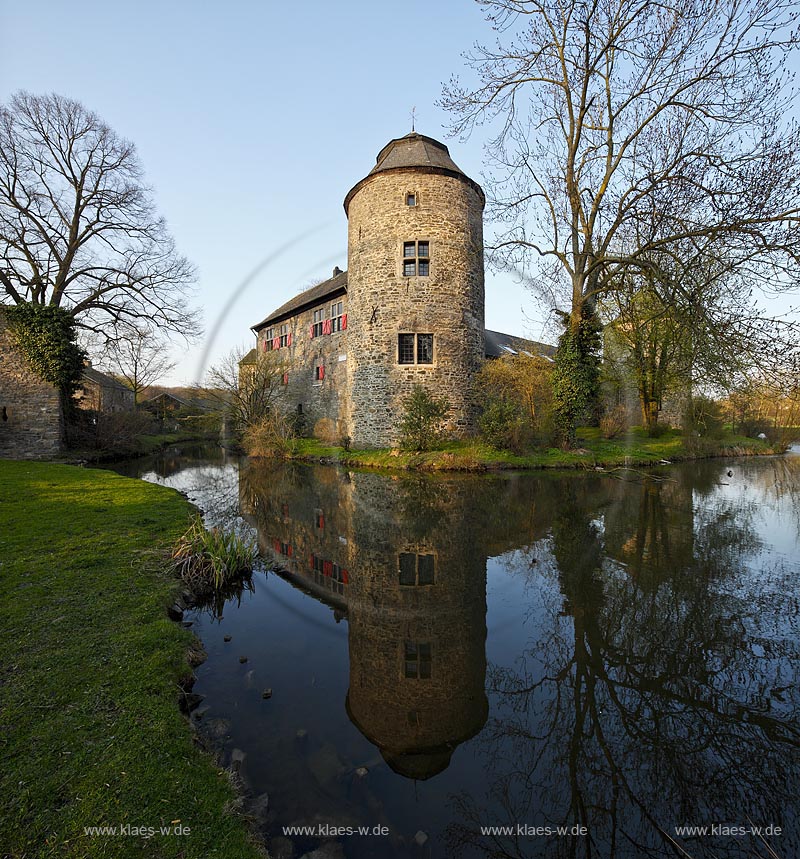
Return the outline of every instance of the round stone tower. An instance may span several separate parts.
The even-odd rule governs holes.
[[[414,133],[390,142],[379,152],[374,169],[351,189],[343,202],[348,218],[348,333],[347,382],[349,398],[348,433],[356,447],[384,447],[396,444],[404,409],[403,402],[417,383],[434,396],[447,399],[450,405],[446,430],[456,438],[472,432],[476,418],[472,381],[484,358],[484,280],[482,215],[486,197],[479,185],[464,174],[452,160],[445,145],[429,137]]]

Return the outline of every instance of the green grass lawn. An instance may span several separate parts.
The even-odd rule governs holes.
[[[420,452],[393,450],[346,450],[312,439],[299,439],[296,443],[294,456],[301,459],[333,461],[356,467],[434,470],[473,470],[511,468],[585,468],[653,465],[663,460],[675,461],[709,456],[766,454],[780,451],[763,441],[729,434],[719,439],[697,439],[687,442],[679,430],[669,430],[657,438],[650,438],[642,428],[634,428],[616,439],[603,439],[598,428],[583,428],[578,431],[578,449],[567,451],[554,447],[539,447],[529,452],[518,454],[496,449],[485,443],[473,440],[445,443],[430,451]]]
[[[186,659],[191,633],[167,619],[165,609],[175,595],[175,581],[164,572],[165,550],[187,525],[190,506],[174,491],[103,471],[51,464],[0,461],[0,599],[3,613],[0,637],[0,854],[4,857],[228,857],[236,859],[261,855],[250,844],[242,820],[224,810],[234,795],[225,773],[194,745],[190,728],[178,711],[179,679],[190,672]],[[154,827],[154,836],[85,836],[84,826]],[[189,827],[190,834],[160,835],[159,826]]]

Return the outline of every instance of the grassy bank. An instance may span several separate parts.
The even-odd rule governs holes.
[[[610,468],[624,466],[638,467],[657,464],[665,460],[675,462],[682,460],[721,456],[763,455],[783,451],[761,440],[732,435],[717,439],[687,439],[677,430],[668,431],[658,438],[650,438],[642,428],[635,428],[617,439],[604,439],[597,428],[583,428],[578,433],[578,449],[566,451],[553,447],[544,447],[522,454],[499,450],[479,441],[449,442],[432,451],[418,452],[394,450],[350,450],[325,444],[315,439],[299,439],[291,457],[303,460],[332,462],[355,467],[430,470],[475,470],[559,468]]]
[[[234,795],[226,776],[194,745],[189,727],[178,711],[179,681],[190,672],[185,658],[192,636],[164,613],[175,594],[174,580],[163,572],[163,551],[186,526],[190,507],[175,492],[107,472],[49,464],[0,461],[0,568],[2,620],[0,670],[0,792],[0,856],[28,857],[256,857],[241,820],[223,810]],[[143,827],[141,835],[85,835],[84,826]],[[181,827],[182,834],[160,834],[161,827]]]

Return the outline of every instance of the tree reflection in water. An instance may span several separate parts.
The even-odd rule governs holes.
[[[420,828],[432,836],[420,855],[442,856],[439,832],[446,824],[450,857],[594,857],[614,859],[686,855],[730,858],[770,854],[752,838],[678,838],[675,825],[782,826],[784,834],[770,840],[783,859],[800,854],[794,806],[798,785],[798,529],[800,458],[692,464],[651,475],[608,475],[397,476],[251,462],[236,482],[233,462],[203,476],[204,462],[165,480],[181,479],[186,492],[203,483],[202,505],[219,521],[256,526],[261,550],[285,579],[330,607],[330,624],[347,621],[347,658],[328,686],[342,691],[336,700],[293,684],[309,667],[293,654],[298,647],[320,670],[335,663],[315,656],[330,646],[330,627],[304,628],[305,645],[291,622],[280,622],[277,588],[256,594],[248,611],[272,611],[271,622],[236,627],[236,613],[228,604],[225,621],[256,662],[263,662],[283,686],[266,723],[262,702],[218,667],[213,651],[202,670],[211,703],[223,701],[235,744],[247,752],[255,790],[269,792],[276,823],[314,819],[318,813],[386,824],[408,839]],[[521,837],[481,835],[481,826],[586,826],[589,836]],[[353,797],[351,781],[321,772],[317,756],[334,748],[346,773],[370,759],[370,774]],[[409,841],[347,842],[347,857],[406,855]],[[294,741],[299,722],[311,728],[308,752],[299,758]],[[275,652],[292,654],[281,667]]]
[[[793,807],[798,791],[798,669],[797,602],[780,569],[762,570],[763,585],[772,591],[767,600],[758,599],[762,581],[747,565],[756,562],[760,543],[752,526],[755,507],[715,492],[721,470],[715,469],[713,482],[701,487],[685,472],[666,482],[643,481],[637,491],[604,479],[553,482],[551,534],[534,549],[541,562],[529,572],[533,578],[548,570],[563,599],[562,611],[540,630],[514,666],[491,666],[487,675],[493,714],[478,740],[487,772],[486,796],[460,794],[453,803],[461,820],[448,828],[454,856],[478,847],[485,856],[624,857],[683,855],[678,843],[693,856],[768,855],[756,839],[730,837],[691,839],[676,836],[674,826],[711,824],[781,826],[784,834],[771,840],[781,856],[796,856],[800,848]],[[482,836],[481,826],[520,823],[543,826],[583,824],[589,835],[554,838]]]

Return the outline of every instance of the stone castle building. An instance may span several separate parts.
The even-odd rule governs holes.
[[[39,376],[17,345],[0,305],[0,458],[25,459],[48,459],[59,456],[66,447],[65,435],[66,427],[63,397],[56,387]],[[133,392],[111,377],[88,366],[83,371],[79,387],[74,396],[74,403],[78,408],[105,414],[135,409]]]
[[[375,167],[348,192],[343,203],[348,219],[348,271],[334,270],[332,277],[294,297],[253,327],[258,344],[243,361],[243,370],[267,352],[278,363],[284,386],[282,396],[285,406],[304,415],[308,428],[319,438],[337,440],[348,436],[356,447],[383,447],[395,444],[406,398],[418,382],[436,398],[446,398],[451,406],[445,431],[458,438],[475,431],[477,416],[472,382],[485,357],[513,350],[508,336],[484,330],[483,190],[453,162],[445,144],[415,132],[391,141],[378,154]]]
[[[0,458],[33,459],[45,459],[58,455],[62,448],[64,427],[60,394],[54,386],[39,377],[18,348],[9,328],[4,314],[0,308]]]

